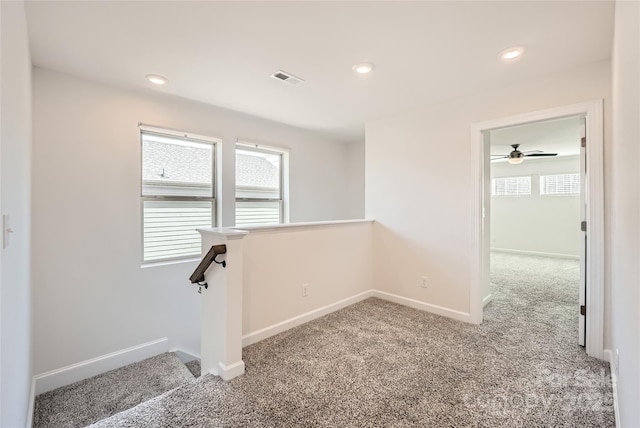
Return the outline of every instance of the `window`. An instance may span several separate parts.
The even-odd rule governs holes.
[[[235,225],[258,224],[278,224],[284,222],[284,206],[283,171],[285,156],[284,152],[245,145],[238,145],[236,149],[236,208]]]
[[[211,227],[215,224],[214,173],[214,153],[215,141],[204,137],[193,138],[189,135],[165,134],[147,131],[143,129],[141,133],[142,149],[142,198],[143,262],[151,262],[200,256],[201,250],[201,240],[196,228]]]
[[[531,195],[531,176],[525,176],[523,177],[512,177],[496,178],[492,179],[492,196],[526,196]]]
[[[540,191],[542,195],[576,195],[580,193],[580,173],[564,173],[566,174],[545,175],[540,177]]]

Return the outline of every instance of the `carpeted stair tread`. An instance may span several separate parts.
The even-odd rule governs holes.
[[[200,360],[193,360],[186,363],[185,364],[194,377],[199,378],[201,375],[201,364]]]
[[[174,353],[164,353],[142,361],[89,378],[61,388],[38,395],[35,401],[33,428],[67,428],[84,427],[105,418],[136,406],[141,403],[181,386],[195,381],[193,375]]]
[[[256,418],[258,412],[250,408],[246,408],[245,400],[232,389],[229,383],[214,375],[209,375],[198,378],[196,382],[182,386],[132,408],[97,422],[86,428],[133,428],[137,427],[152,428],[185,427],[215,427],[228,426],[233,427],[256,426],[265,427],[269,426],[268,419],[264,418]]]

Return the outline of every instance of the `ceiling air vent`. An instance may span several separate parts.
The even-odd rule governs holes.
[[[272,78],[282,81],[288,84],[296,85],[302,82],[304,82],[304,80],[289,73],[282,70],[278,70],[271,75]]]

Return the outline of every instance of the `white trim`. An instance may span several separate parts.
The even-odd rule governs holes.
[[[143,262],[140,266],[142,269],[159,267],[173,265],[177,264],[194,263],[198,263],[200,260],[199,256],[194,258],[176,259],[168,259],[163,261],[149,262]]]
[[[194,140],[201,141],[214,144],[219,143],[223,143],[221,138],[205,136],[174,129],[139,123],[139,127],[140,131],[152,134],[169,136],[174,137],[190,140]]]
[[[588,147],[586,160],[589,179],[586,191],[589,205],[586,215],[589,259],[586,270],[587,285],[586,302],[587,313],[586,332],[586,351],[589,356],[602,359],[604,346],[604,203],[603,148],[604,144],[603,127],[603,100],[592,101],[538,111],[474,124],[470,128],[470,152],[471,156],[470,177],[472,196],[470,231],[471,235],[470,316],[472,322],[482,322],[482,299],[480,293],[485,272],[488,268],[487,263],[482,261],[482,248],[484,240],[482,233],[483,211],[484,145],[483,131],[563,117],[586,115]]]
[[[604,359],[605,361],[609,362],[610,366],[611,380],[612,384],[613,400],[614,412],[616,428],[621,428],[618,394],[617,385],[618,376],[617,375],[613,353],[611,349],[605,349],[603,353]]]
[[[586,308],[587,312],[586,327],[586,350],[588,355],[600,359],[604,358],[604,216],[604,133],[602,100],[592,102],[587,111],[586,130],[587,141],[586,162],[586,169],[588,177],[587,187],[585,196],[589,202],[586,213],[587,229],[587,255],[586,278],[587,282],[586,293]]]
[[[491,252],[496,252],[512,254],[525,255],[545,257],[555,258],[576,260],[580,260],[580,256],[578,255],[563,254],[555,253],[539,252],[523,250],[512,249],[498,248],[491,248]]]
[[[244,335],[242,339],[242,346],[245,347],[308,322],[372,297],[378,298],[416,309],[421,310],[445,317],[467,322],[469,322],[470,316],[466,313],[420,301],[385,292],[373,289],[371,289],[353,296],[297,316],[272,325],[268,327]]]
[[[36,382],[35,377],[33,377],[31,383],[29,395],[28,411],[27,416],[25,428],[32,428],[33,424],[33,418],[35,407],[36,386]]]
[[[364,224],[370,224],[375,221],[371,219],[357,219],[353,220],[326,221],[318,222],[294,223],[284,224],[241,226],[236,229],[241,230],[248,231],[252,233],[282,231],[292,231],[314,229],[319,228],[341,226],[346,226]]]
[[[613,402],[614,408],[614,416],[615,420],[616,428],[621,428],[621,424],[620,415],[618,394],[617,381],[617,375],[612,373],[611,377],[612,381]]]
[[[35,395],[36,395],[92,377],[160,354],[168,351],[168,338],[165,337],[160,339],[114,352],[95,358],[87,360],[34,376],[35,388]]]
[[[230,380],[245,373],[245,363],[241,360],[227,366],[221,362],[218,362],[219,369],[215,370],[215,369],[210,370],[209,373],[220,377],[226,381]]]
[[[236,148],[252,149],[265,150],[263,151],[274,152],[281,154],[290,153],[291,149],[289,147],[285,147],[275,146],[267,144],[257,143],[250,142],[247,140],[239,138],[236,138],[235,143]]]
[[[470,321],[475,324],[480,324],[483,318],[482,293],[486,269],[483,263],[483,226],[485,214],[484,203],[485,190],[484,173],[484,138],[483,134],[484,128],[479,124],[472,124],[470,134],[470,156],[471,162],[470,169],[470,179],[472,192],[471,197],[471,214],[470,231],[471,237],[470,244],[470,278],[469,291],[470,301],[469,305]],[[490,278],[487,273],[486,278]]]
[[[322,307],[303,314],[272,325],[268,327],[243,335],[242,342],[243,347],[253,344],[270,337],[323,316],[364,300],[372,296],[372,290],[369,290],[339,301]]]
[[[454,319],[465,322],[470,322],[470,314],[420,301],[381,291],[376,290],[372,290],[373,297],[375,297],[405,306],[421,310],[445,317]]]
[[[218,227],[216,228],[199,228],[195,229],[204,237],[206,235],[212,235],[220,239],[227,240],[231,240],[242,239],[249,233],[245,230],[223,227]]]
[[[488,304],[493,300],[493,298],[492,294],[488,294],[490,295],[485,296],[482,301],[483,307],[484,307]]]

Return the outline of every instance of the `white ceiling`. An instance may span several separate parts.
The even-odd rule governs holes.
[[[150,1],[28,1],[26,6],[33,63],[39,66],[123,87],[163,92],[318,131],[345,141],[363,139],[365,122],[423,106],[610,58],[613,27],[613,1],[409,1],[353,1],[222,2]],[[514,45],[526,45],[526,55],[516,63],[506,64],[497,58],[500,51]],[[306,80],[293,87],[268,77],[280,68]],[[375,72],[365,76],[355,75],[350,67],[363,60],[375,63]],[[144,79],[150,73],[165,75],[171,82],[163,88],[154,87]]]
[[[548,153],[558,153],[558,156],[570,156],[580,154],[580,141],[583,118],[576,116],[526,124],[490,131],[491,155],[507,154],[513,150],[511,144],[520,144],[519,150],[524,152],[538,150]],[[550,159],[547,157],[527,158],[527,161],[542,159]]]

